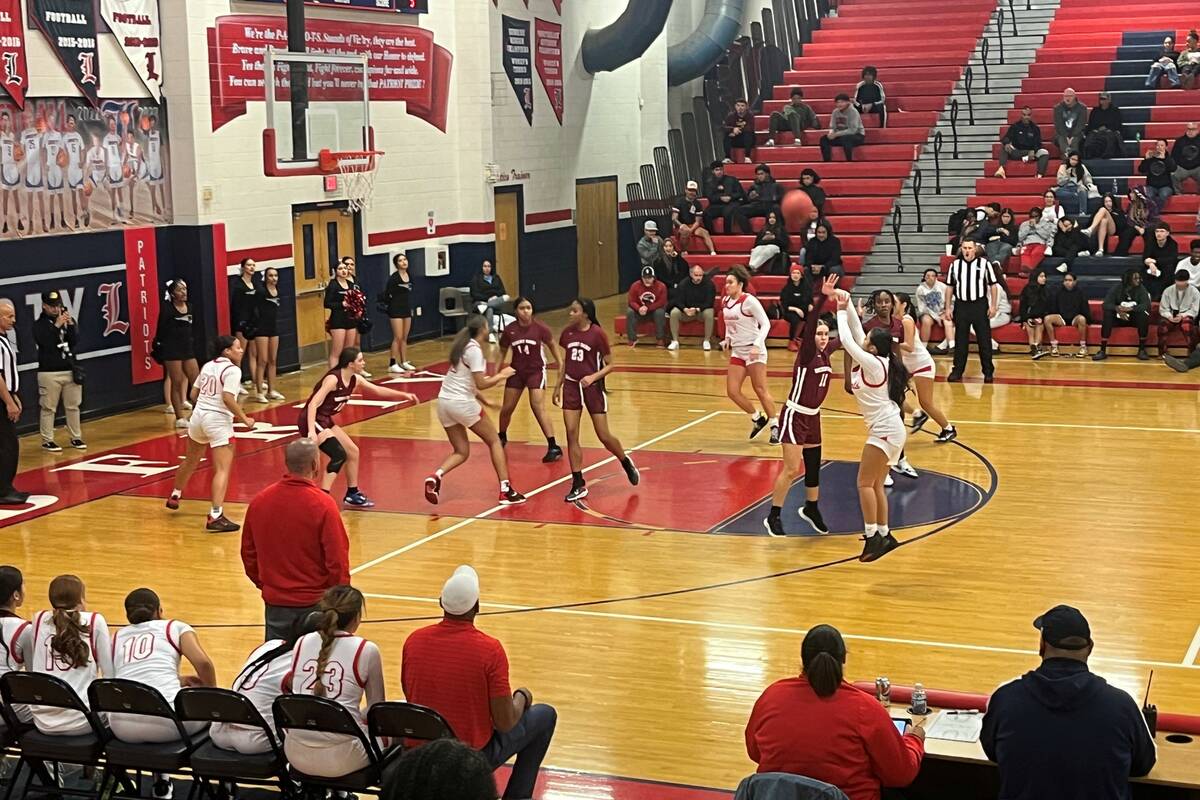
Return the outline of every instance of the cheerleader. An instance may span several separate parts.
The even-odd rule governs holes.
[[[335,267],[334,277],[325,288],[324,307],[330,311],[326,323],[326,328],[329,332],[331,343],[328,363],[331,369],[338,363],[343,349],[351,345],[352,337],[357,334],[357,319],[352,317],[349,308],[349,302],[351,291],[356,288],[351,278],[349,269],[344,260]]]
[[[160,351],[159,355],[169,379],[171,397],[168,404],[176,419],[175,424],[177,428],[188,428],[186,397],[190,386],[197,380],[199,369],[196,358],[193,323],[194,319],[193,309],[188,300],[188,287],[185,281],[178,279],[167,282],[165,299],[160,310],[155,339]]]
[[[786,536],[781,518],[782,508],[793,482],[804,475],[806,500],[798,513],[821,535],[829,532],[818,507],[821,458],[821,423],[820,408],[827,394],[833,370],[829,358],[830,325],[819,317],[827,299],[823,294],[816,298],[805,319],[798,352],[793,369],[793,383],[779,420],[780,440],[783,446],[783,462],[774,483],[772,506],[764,524],[770,536]],[[838,278],[830,275],[823,283],[832,287],[836,286]]]
[[[213,471],[211,482],[211,508],[206,525],[206,531],[222,533],[237,531],[241,527],[224,516],[223,505],[233,460],[234,419],[238,420],[249,429],[253,429],[255,422],[244,413],[237,401],[240,384],[240,366],[243,354],[242,344],[232,336],[217,337],[214,348],[216,352],[214,359],[205,365],[191,390],[191,399],[195,406],[188,427],[188,442],[185,460],[176,473],[173,489],[166,502],[166,508],[178,510],[184,488],[203,457],[206,448],[210,449]]]
[[[913,416],[911,429],[914,433],[920,430],[931,416],[940,427],[940,432],[934,440],[939,443],[947,443],[957,438],[957,431],[934,401],[935,364],[918,332],[911,299],[907,293],[895,293],[896,312],[902,320],[903,336],[900,346],[903,363],[912,380],[920,408]]]
[[[317,631],[300,637],[295,645],[290,671],[283,681],[292,693],[311,695],[328,699],[343,705],[366,731],[366,711],[373,705],[386,699],[381,655],[377,645],[354,634],[361,624],[365,602],[361,592],[351,586],[336,586],[326,591],[317,610]],[[318,777],[340,777],[365,768],[371,762],[359,738],[346,735],[292,729],[284,739],[284,751],[288,761],[298,772]]]
[[[0,676],[13,671],[20,671],[24,669],[31,651],[32,641],[32,625],[18,615],[18,609],[23,605],[25,597],[22,573],[17,567],[5,565],[0,567]],[[18,718],[25,722],[30,722],[32,717],[30,709],[24,705],[12,708]]]
[[[257,305],[256,300],[258,288],[255,282],[256,262],[251,258],[245,258],[240,261],[239,274],[231,279],[229,285],[229,307],[233,328],[232,332],[242,346],[249,363],[249,380],[243,382],[243,387],[251,389],[250,396],[257,401],[261,394],[261,382],[255,382],[254,378],[256,371],[256,355],[253,341],[255,334],[255,324],[254,317]]]
[[[726,295],[722,302],[722,312],[725,325],[725,337],[722,342],[722,348],[731,351],[726,382],[727,395],[737,406],[750,415],[752,426],[749,438],[753,439],[770,423],[770,444],[779,444],[779,430],[775,415],[775,404],[767,386],[767,359],[766,340],[771,323],[759,300],[745,291],[750,279],[748,271],[742,265],[735,265],[726,276],[725,284]],[[764,409],[756,410],[753,404],[742,392],[742,387],[748,374],[754,390]]]
[[[256,291],[253,314],[254,330],[253,348],[256,356],[252,363],[254,371],[253,382],[257,392],[256,401],[262,403],[284,400],[284,395],[275,389],[279,338],[277,318],[280,305],[279,282],[279,271],[271,266],[264,273],[263,285]]]
[[[397,253],[393,259],[394,271],[387,282],[383,297],[383,303],[386,307],[393,338],[388,371],[394,373],[412,372],[416,367],[407,360],[408,338],[412,323],[411,294],[413,286],[409,270],[408,257],[403,253]]]
[[[541,462],[550,463],[562,458],[562,451],[556,442],[552,423],[546,413],[544,402],[547,364],[546,351],[556,358],[551,330],[540,321],[535,319],[532,301],[526,297],[518,297],[515,304],[516,320],[505,328],[499,340],[500,348],[499,364],[503,364],[506,352],[511,348],[513,354],[511,364],[516,373],[506,380],[502,410],[499,416],[499,436],[503,444],[507,444],[507,429],[522,393],[528,388],[530,407],[538,424],[547,440],[548,448]]]
[[[490,335],[486,317],[477,314],[470,316],[453,341],[449,356],[451,366],[442,383],[438,397],[437,416],[454,450],[433,474],[426,478],[424,486],[425,497],[432,504],[438,504],[443,477],[467,461],[471,453],[467,430],[474,432],[489,449],[493,466],[499,482],[499,505],[523,504],[527,498],[512,487],[509,481],[507,460],[502,441],[484,410],[484,406],[495,408],[484,396],[483,392],[515,375],[514,367],[505,367],[491,377],[485,375],[487,365],[481,346]]]
[[[594,301],[587,298],[576,298],[568,308],[568,323],[559,337],[563,365],[552,401],[562,407],[568,447],[568,456],[572,474],[572,486],[565,498],[566,503],[581,500],[589,494],[582,473],[583,453],[578,437],[583,409],[587,409],[597,438],[614,457],[619,460],[631,485],[639,485],[640,473],[616,436],[612,434],[608,426],[605,378],[613,368],[608,340],[597,319]]]
[[[347,475],[347,490],[344,500],[345,505],[360,508],[367,508],[375,506],[358,488],[359,449],[344,430],[336,424],[334,417],[349,401],[356,388],[360,388],[364,395],[378,399],[417,403],[419,399],[413,394],[395,390],[358,380],[365,372],[365,361],[358,348],[346,347],[340,351],[338,361],[318,382],[300,412],[298,420],[299,435],[314,439],[328,460],[322,486],[324,491],[329,492],[339,472],[345,467]]]
[[[899,314],[896,313],[894,295],[885,288],[872,293],[869,298],[872,315],[868,319],[866,310],[861,299],[858,302],[858,314],[860,319],[865,321],[862,327],[867,334],[876,328],[883,328],[891,335],[894,347],[904,341],[904,328]],[[906,455],[902,450],[899,460],[892,466],[891,471],[914,479],[920,476],[907,460]],[[894,481],[889,473],[885,480],[885,487],[891,487]],[[902,411],[906,414],[909,410],[906,404]]]
[[[857,400],[868,430],[868,437],[863,449],[857,479],[858,492],[865,525],[864,545],[860,561],[874,561],[900,545],[888,530],[888,501],[883,487],[889,466],[899,459],[905,443],[906,431],[900,410],[905,398],[908,375],[899,355],[899,349],[886,329],[878,328],[865,335],[848,293],[826,283],[822,288],[824,295],[837,298],[839,340],[845,351],[845,388]]]

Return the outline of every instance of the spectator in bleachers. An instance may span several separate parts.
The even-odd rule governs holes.
[[[441,739],[422,744],[405,752],[392,769],[384,783],[381,800],[497,800],[498,795],[492,769],[486,758],[474,749],[455,739]]]
[[[840,240],[833,232],[832,227],[828,221],[817,225],[814,237],[806,243],[804,255],[804,264],[815,286],[830,275],[835,274],[841,277],[845,275],[842,259],[842,248]]]
[[[1099,256],[1105,255],[1108,239],[1113,236],[1117,236],[1124,226],[1128,225],[1125,215],[1120,209],[1120,203],[1113,194],[1109,193],[1102,197],[1100,206],[1093,217],[1091,223],[1083,232],[1093,243],[1093,252]]]
[[[657,279],[669,287],[673,286],[688,275],[690,267],[684,255],[677,250],[674,241],[666,238],[662,243],[663,251],[662,257],[653,265]]]
[[[1044,268],[1054,267],[1061,273],[1067,272],[1080,254],[1090,254],[1092,246],[1091,240],[1077,227],[1073,218],[1069,217],[1064,217],[1058,221],[1052,248],[1053,255],[1043,260],[1042,264]]]
[[[980,742],[987,757],[998,764],[1000,781],[999,798],[1086,798],[1090,800],[1123,800],[1132,796],[1128,778],[1147,775],[1156,762],[1155,744],[1135,699],[1088,671],[1087,660],[1094,648],[1089,625],[1078,609],[1059,605],[1037,618],[1033,625],[1041,632],[1039,651],[1042,661],[1038,668],[998,688],[991,696],[983,721]]]
[[[829,130],[818,140],[824,162],[832,162],[832,151],[835,144],[842,148],[846,161],[853,161],[853,150],[865,141],[865,130],[859,111],[852,107],[849,96],[843,92],[835,96],[835,107],[831,114]]]
[[[734,110],[727,115],[723,124],[724,136],[723,141],[724,163],[733,163],[733,147],[742,149],[744,163],[752,163],[751,154],[755,143],[755,139],[753,115],[746,100],[738,98],[734,105]]]
[[[1178,55],[1177,65],[1180,75],[1183,89],[1194,89],[1196,75],[1200,72],[1200,34],[1193,28],[1187,35],[1185,49]]]
[[[982,222],[986,219],[987,207],[973,208],[966,207],[957,210],[949,216],[947,226],[948,239],[947,244],[947,255],[957,255],[963,241],[969,240],[977,242],[977,234]]]
[[[1150,294],[1142,283],[1142,273],[1136,269],[1130,269],[1123,274],[1121,282],[1110,289],[1103,301],[1103,317],[1100,349],[1092,357],[1095,362],[1108,358],[1107,348],[1113,327],[1136,327],[1138,336],[1138,349],[1137,356],[1140,361],[1150,359],[1145,347],[1149,326],[1149,317],[1151,302]]]
[[[999,156],[999,166],[993,177],[1006,178],[1005,166],[1011,158],[1018,158],[1025,163],[1036,159],[1036,178],[1043,178],[1047,170],[1049,161],[1049,152],[1044,147],[1040,128],[1033,120],[1032,107],[1026,106],[1021,109],[1021,119],[1010,126],[1000,141],[1002,145]]]
[[[1129,207],[1125,216],[1127,224],[1124,228],[1118,228],[1118,248],[1113,252],[1115,256],[1128,256],[1134,239],[1138,237],[1145,237],[1150,229],[1153,221],[1150,205],[1143,187],[1137,186],[1130,189],[1129,200]]]
[[[1177,265],[1180,260],[1178,246],[1171,234],[1169,224],[1160,221],[1153,227],[1153,235],[1146,237],[1143,254],[1143,267],[1142,282],[1153,297],[1157,296],[1169,284],[1174,273],[1173,265]]]
[[[1049,302],[1047,286],[1047,276],[1045,270],[1039,270],[1028,282],[1019,296],[1018,311],[1015,320],[1026,330],[1031,358],[1036,360],[1049,352],[1041,347],[1044,331],[1044,322]]]
[[[1002,270],[1018,245],[1018,237],[1019,227],[1016,222],[1014,213],[1011,208],[1004,208],[994,221],[990,218],[985,224],[981,235],[985,237],[984,246],[985,255],[990,260],[999,264]]]
[[[637,250],[642,267],[653,267],[663,256],[663,239],[659,236],[657,223],[651,219],[644,223],[643,235],[636,245]],[[491,325],[491,320],[489,320],[489,329],[496,330]]]
[[[1075,214],[1079,216],[1088,216],[1090,203],[1095,200],[1095,206],[1099,205],[1100,193],[1090,173],[1078,152],[1072,150],[1058,169],[1056,177],[1057,187],[1056,194],[1061,204],[1069,210],[1076,209]]]
[[[1057,331],[1061,328],[1069,325],[1075,328],[1079,336],[1080,344],[1076,356],[1085,359],[1088,355],[1087,339],[1088,327],[1092,322],[1088,299],[1083,291],[1078,288],[1076,276],[1070,272],[1064,275],[1061,287],[1051,295],[1044,321],[1047,336],[1050,341],[1050,350],[1048,354],[1056,357],[1060,355],[1058,348]]]
[[[1159,208],[1164,208],[1170,198],[1175,192],[1174,174],[1177,168],[1175,161],[1167,149],[1168,142],[1164,139],[1159,139],[1152,150],[1147,151],[1138,168],[1139,173],[1146,176],[1146,195],[1156,202]]]
[[[711,341],[713,333],[716,294],[714,285],[707,277],[700,265],[693,265],[688,276],[681,280],[675,287],[670,314],[671,341],[668,347],[669,351],[678,349],[680,322],[685,321],[703,320],[705,332],[701,347],[706,351],[711,349]]]
[[[1058,201],[1058,196],[1054,189],[1047,189],[1043,195],[1042,219],[1053,225],[1057,224],[1057,221],[1063,217],[1069,214]]]
[[[1091,110],[1085,129],[1083,152],[1087,158],[1109,159],[1122,157],[1124,142],[1123,115],[1120,109],[1112,103],[1111,95],[1105,90],[1098,94],[1098,105]]]
[[[1172,88],[1179,88],[1181,84],[1177,66],[1178,53],[1175,48],[1173,36],[1166,36],[1163,41],[1162,50],[1150,67],[1145,83],[1146,88],[1156,88],[1162,76],[1166,76]]]
[[[749,218],[766,217],[773,211],[778,214],[785,190],[772,176],[769,166],[765,164],[758,164],[755,169],[755,179],[746,193],[746,202],[738,207],[733,214],[733,220],[737,228],[744,234],[753,233]]]
[[[678,199],[672,206],[672,222],[674,229],[673,235],[678,239],[679,246],[682,251],[687,252],[692,237],[697,236],[705,245],[712,256],[716,254],[710,234],[702,225],[703,208],[698,195],[698,184],[694,181],[687,181],[684,196]]]
[[[1056,227],[1054,221],[1046,217],[1042,207],[1032,207],[1029,213],[1029,218],[1021,224],[1018,230],[1018,248],[1020,259],[1020,273],[1027,276],[1040,266],[1048,249],[1052,245]]]
[[[824,205],[827,199],[826,192],[819,185],[821,180],[820,176],[815,170],[806,167],[800,174],[799,189],[809,195],[817,212],[818,217],[824,216]]]
[[[781,288],[779,304],[783,317],[789,324],[789,350],[798,351],[799,347],[797,336],[801,325],[811,310],[813,303],[813,290],[811,280],[807,279],[807,273],[801,265],[793,265],[789,272],[789,281]]]
[[[1189,272],[1189,284],[1200,289],[1200,239],[1193,239],[1189,244],[1189,257],[1179,261],[1177,268]]]
[[[1176,194],[1183,194],[1183,182],[1188,179],[1193,180],[1200,188],[1200,124],[1193,122],[1189,122],[1186,127],[1185,134],[1176,140],[1171,153],[1176,165],[1176,169],[1174,173],[1174,188]]]
[[[506,305],[510,299],[501,277],[495,270],[491,261],[484,260],[479,271],[472,277],[469,290],[472,305],[478,313],[485,315],[488,321],[490,330],[489,341],[494,344],[496,340],[495,330],[502,330],[505,326],[499,323],[497,317],[502,316]],[[653,234],[657,240],[657,226],[649,221],[646,225],[646,236],[650,236],[652,231],[650,226],[654,225]],[[638,254],[642,255],[642,242],[638,242]],[[659,245],[659,253],[661,253],[661,239],[658,239]]]
[[[790,131],[794,134],[796,145],[803,145],[803,134],[805,130],[819,128],[819,121],[813,109],[803,101],[803,92],[801,88],[795,87],[791,89],[789,103],[783,107],[782,111],[774,112],[770,115],[768,126],[768,139],[765,144],[769,147],[775,145],[774,135],[782,131]]]
[[[728,234],[733,233],[732,216],[738,205],[744,202],[745,192],[739,180],[724,173],[724,164],[715,160],[710,166],[710,176],[705,180],[704,195],[708,203],[703,215],[703,227],[709,231],[714,231],[714,221],[719,217],[723,219],[723,233]]]
[[[863,68],[860,74],[861,81],[855,86],[854,107],[862,114],[876,114],[879,118],[879,128],[886,128],[886,94],[883,86],[878,80],[878,71],[876,67],[869,65]]]
[[[764,225],[755,237],[755,244],[749,255],[748,265],[752,274],[761,271],[772,274],[782,274],[786,272],[784,265],[788,263],[790,250],[789,237],[779,211],[772,209],[767,215]]]
[[[1071,152],[1078,152],[1082,143],[1083,132],[1086,122],[1086,108],[1078,101],[1075,91],[1068,87],[1064,92],[1062,101],[1055,105],[1053,112],[1054,118],[1055,142],[1064,161]]]
[[[1195,347],[1197,339],[1197,319],[1200,315],[1200,291],[1189,283],[1190,273],[1182,269],[1175,272],[1173,285],[1164,289],[1159,302],[1159,322],[1157,334],[1159,357],[1164,357],[1167,350],[1167,337],[1173,332],[1177,330],[1183,334],[1189,351]]]
[[[665,346],[667,286],[655,277],[654,267],[647,266],[642,268],[641,277],[630,286],[627,296],[628,304],[626,313],[627,329],[627,338],[630,346],[635,346],[638,340],[637,323],[643,320],[652,320],[654,324],[656,339],[659,346]]]
[[[757,773],[784,772],[823,781],[839,788],[851,800],[879,800],[883,787],[905,787],[917,777],[924,753],[924,730],[913,725],[901,736],[884,708],[873,696],[844,681],[843,675],[847,652],[843,638],[836,628],[822,623],[808,630],[801,647],[802,675],[778,680],[767,687],[755,703],[745,730],[747,754],[757,765]]]
[[[939,352],[944,352],[954,347],[954,323],[944,315],[947,285],[941,281],[937,269],[930,268],[925,270],[922,281],[916,288],[914,293],[916,316],[920,325],[922,341],[929,343],[934,326],[943,327],[942,341],[935,349]]]

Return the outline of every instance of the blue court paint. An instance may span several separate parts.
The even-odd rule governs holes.
[[[916,480],[892,473],[896,484],[888,490],[890,527],[894,530],[939,522],[971,511],[986,501],[987,493],[977,485],[961,478],[931,471],[922,471]],[[858,462],[831,461],[824,464],[821,471],[821,511],[832,535],[862,534],[863,523],[856,485]],[[767,497],[715,528],[712,533],[767,535],[763,524],[772,501]],[[783,508],[782,517],[785,531],[790,535],[817,535],[808,523],[799,516],[798,509],[803,505],[805,494],[804,482],[802,478],[791,487]]]

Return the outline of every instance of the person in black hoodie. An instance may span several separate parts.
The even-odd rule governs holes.
[[[801,265],[793,265],[789,274],[789,281],[781,288],[779,304],[784,318],[789,324],[789,349],[797,352],[799,348],[797,337],[801,324],[805,320],[813,305],[813,286],[811,280],[807,278],[807,272]]]
[[[654,269],[656,278],[669,287],[675,286],[680,280],[687,277],[689,270],[689,265],[684,255],[677,250],[673,239],[663,239],[662,248],[662,256],[651,265]]]
[[[743,152],[743,159],[745,163],[751,163],[751,153],[755,144],[754,118],[748,103],[745,99],[739,98],[734,102],[734,110],[727,115],[723,123],[724,138],[722,142],[723,146],[725,163],[732,163],[733,148],[740,148]]]
[[[752,273],[783,274],[787,271],[784,266],[789,261],[790,247],[790,240],[779,212],[772,209],[768,214],[763,227],[756,235],[755,244],[749,255],[748,265]]]
[[[746,193],[747,202],[734,211],[733,218],[740,231],[744,234],[752,234],[749,219],[755,217],[766,217],[773,211],[779,213],[784,191],[781,185],[775,180],[767,164],[758,164],[755,169],[755,180]]]
[[[1001,140],[1001,147],[999,157],[999,167],[993,175],[998,178],[1007,178],[1005,166],[1010,158],[1018,158],[1025,162],[1036,159],[1036,178],[1042,178],[1047,171],[1049,160],[1049,151],[1043,147],[1041,129],[1033,120],[1032,108],[1026,105],[1021,111],[1021,119],[1010,126]]]
[[[1113,327],[1136,327],[1138,340],[1137,359],[1148,361],[1150,357],[1145,347],[1148,334],[1151,305],[1151,298],[1142,282],[1142,275],[1137,269],[1129,269],[1123,275],[1121,281],[1110,289],[1103,300],[1103,314],[1100,349],[1092,356],[1093,362],[1108,359],[1107,346]]]
[[[733,234],[732,217],[738,206],[745,201],[745,193],[741,184],[737,179],[725,174],[723,164],[719,161],[713,161],[710,166],[710,175],[705,179],[704,194],[708,204],[703,214],[703,226],[710,232],[715,233],[714,220],[719,217],[724,220],[723,233]]]
[[[1081,254],[1090,252],[1092,248],[1092,242],[1076,225],[1074,219],[1070,217],[1064,217],[1059,219],[1053,243],[1053,256],[1045,258],[1039,268],[1045,269],[1056,264],[1058,272],[1065,273],[1073,265],[1077,257]]]
[[[1156,202],[1160,210],[1166,206],[1170,198],[1175,192],[1174,173],[1177,167],[1173,158],[1167,149],[1167,140],[1160,139],[1155,142],[1155,147],[1147,152],[1138,167],[1139,173],[1146,176],[1146,195]]]
[[[1084,157],[1088,159],[1096,158],[1103,159],[1119,158],[1123,155],[1124,137],[1122,112],[1117,106],[1113,105],[1110,94],[1102,90],[1098,97],[1098,105],[1091,110],[1085,129],[1084,146]]]
[[[1092,322],[1088,299],[1082,290],[1078,288],[1076,275],[1069,272],[1064,275],[1061,288],[1051,295],[1044,322],[1047,337],[1050,341],[1050,351],[1045,355],[1059,356],[1057,332],[1060,328],[1070,325],[1075,328],[1079,336],[1080,344],[1076,357],[1085,359],[1088,355],[1087,339],[1088,327]]]
[[[817,172],[810,168],[805,168],[801,173],[798,188],[807,194],[815,207],[818,216],[824,216],[823,208],[827,198],[827,194],[819,185],[821,178]]]
[[[1171,154],[1177,167],[1173,175],[1175,194],[1183,194],[1183,181],[1190,178],[1200,187],[1200,124],[1193,122],[1189,122],[1186,127],[1185,134],[1177,139],[1172,148]]]
[[[1060,604],[1034,620],[1034,626],[1041,631],[1039,654],[1043,659],[1039,667],[997,689],[991,696],[983,721],[980,742],[988,758],[998,764],[1000,781],[999,797],[1008,800],[1130,800],[1129,778],[1147,775],[1156,763],[1156,746],[1139,707],[1130,695],[1089,671],[1086,662],[1094,647],[1088,622],[1077,609]]]
[[[804,265],[813,281],[823,280],[827,276],[835,274],[840,277],[846,275],[842,262],[842,249],[840,241],[827,221],[817,225],[814,237],[808,240],[805,248]]]
[[[471,302],[477,312],[486,316],[489,326],[489,342],[496,343],[495,331],[504,327],[497,322],[497,314],[502,313],[509,298],[501,277],[495,271],[491,262],[485,259],[482,263],[479,271],[472,277],[469,287]]]
[[[1142,282],[1152,297],[1158,297],[1166,287],[1170,285],[1175,268],[1180,260],[1178,245],[1172,236],[1169,224],[1160,221],[1153,228],[1151,235],[1146,236],[1144,250],[1142,256],[1143,261]]]
[[[711,349],[711,344],[715,315],[716,292],[714,284],[699,265],[693,265],[688,273],[672,289],[670,303],[671,307],[669,318],[671,337],[667,350],[678,350],[680,322],[687,321],[703,320],[705,332],[701,347],[706,351]]]

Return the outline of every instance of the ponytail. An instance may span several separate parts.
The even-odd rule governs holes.
[[[840,632],[836,628],[823,624],[810,629],[803,642],[801,654],[804,674],[817,696],[823,698],[832,696],[843,681],[844,664],[846,655],[846,648]]]
[[[591,324],[599,326],[600,324],[597,317],[595,302],[591,298],[577,297],[574,301],[579,304],[585,316],[587,317]]]
[[[487,319],[480,314],[472,314],[467,319],[462,329],[458,331],[452,343],[449,358],[451,369],[455,368],[461,361],[468,343],[478,335],[480,331],[487,328]]]
[[[338,632],[351,624],[353,620],[361,615],[365,601],[360,591],[350,586],[342,585],[327,590],[323,596],[317,612],[309,617],[316,617],[317,629],[322,643],[317,660],[313,693],[319,697],[325,697],[326,691],[323,676]]]
[[[62,658],[72,669],[86,666],[89,660],[90,652],[89,646],[84,640],[84,634],[90,636],[90,629],[82,623],[77,609],[83,600],[84,585],[80,578],[73,575],[60,575],[51,581],[49,589],[49,599],[53,609],[52,616],[55,631],[50,640],[51,651]]]
[[[232,682],[231,687],[234,691],[242,691],[245,686],[252,685],[259,673],[263,671],[276,659],[283,656],[291,656],[294,650],[296,642],[303,636],[317,631],[316,624],[320,617],[319,613],[313,612],[303,617],[297,618],[293,623],[287,637],[283,639],[279,645],[262,653],[255,659],[244,666],[242,670]]]
[[[14,596],[23,589],[23,576],[20,570],[12,565],[0,566],[0,604],[6,605],[15,604]],[[11,662],[11,651],[8,644],[3,637],[3,629],[0,627],[0,648],[3,652],[5,662]],[[0,619],[18,616],[13,612],[3,607],[0,611]]]
[[[902,408],[907,394],[910,375],[902,362],[898,349],[894,345],[890,332],[883,328],[874,328],[868,334],[869,341],[873,345],[878,356],[888,361],[888,396],[898,406]]]
[[[125,599],[124,603],[127,620],[134,625],[150,621],[158,618],[161,605],[160,597],[152,590],[148,588],[140,588],[132,591]]]
[[[909,317],[916,321],[912,300],[910,294],[903,292],[897,292],[893,294],[893,316]],[[903,316],[896,313],[901,302],[905,306],[905,312]]]

